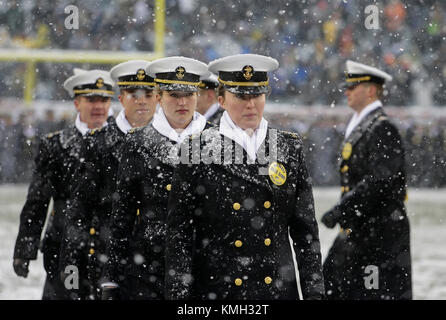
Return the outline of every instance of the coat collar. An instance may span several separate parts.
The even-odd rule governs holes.
[[[348,137],[349,138],[344,139],[344,144],[348,142],[353,146],[354,145],[355,145],[365,132],[373,123],[378,117],[385,115],[382,107],[379,107],[368,114],[360,123],[351,133]]]
[[[262,157],[258,157],[254,163],[247,163],[248,156],[243,147],[233,140],[231,140],[220,133],[218,127],[213,127],[203,131],[201,136],[202,142],[205,141],[204,145],[202,145],[203,153],[209,154],[210,149],[215,149],[218,144],[220,144],[221,156],[221,168],[227,171],[231,174],[250,182],[266,188],[272,191],[281,188],[271,181],[268,170],[272,163],[277,162],[285,167],[289,175],[290,162],[297,161],[292,155],[289,149],[289,141],[287,141],[281,131],[269,128],[268,134],[261,144],[258,154],[265,154],[267,160],[270,152],[277,155],[277,159],[259,162]],[[224,159],[231,160],[230,163],[224,163]],[[274,137],[274,132],[277,133]]]
[[[120,159],[121,155],[121,149],[117,145],[123,142],[126,134],[122,132],[122,131],[119,127],[116,120],[112,117],[107,118],[108,123],[107,127],[104,129],[106,130],[105,135],[105,144],[106,150],[111,153],[115,158]]]
[[[125,134],[130,130],[133,128],[126,118],[124,109],[120,111],[115,121],[117,126],[120,130],[121,132]]]
[[[63,149],[69,149],[73,148],[77,143],[78,145],[83,135],[76,127],[73,123],[66,128],[66,129],[62,130],[60,135],[59,136],[59,140],[61,145]]]
[[[368,114],[361,122],[342,143],[340,153],[344,150],[347,144],[350,144],[350,147],[353,147],[361,138],[365,133],[373,124],[378,118],[385,115],[383,108],[379,107]],[[343,157],[339,157],[339,164],[341,164],[343,160]]]
[[[156,129],[154,127],[152,122],[142,129],[141,133],[143,141],[142,142],[143,147],[147,150],[151,157],[152,157],[167,165],[176,166],[178,163],[177,151],[178,153],[179,144],[175,141],[170,139],[162,134]]]

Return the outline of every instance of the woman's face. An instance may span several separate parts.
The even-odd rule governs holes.
[[[160,106],[162,107],[168,121],[172,128],[177,129],[183,129],[187,127],[192,120],[197,104],[197,92],[170,91],[162,91],[158,97]]]
[[[254,130],[258,128],[262,119],[266,100],[266,94],[251,94],[253,95],[236,94],[226,91],[225,90],[224,96],[219,96],[218,99],[220,104],[228,113],[234,123],[241,128],[245,130],[250,129]]]

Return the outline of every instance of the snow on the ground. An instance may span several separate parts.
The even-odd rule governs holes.
[[[413,278],[413,290],[415,299],[437,299],[446,300],[446,251],[444,247],[446,240],[446,190],[416,189],[409,189],[408,209],[411,226],[411,239]],[[42,290],[45,276],[42,264],[42,259],[40,254],[37,260],[31,262],[28,278],[24,279],[16,276],[12,267],[12,258],[15,239],[18,231],[19,215],[25,200],[27,189],[27,185],[0,185],[0,300],[31,299],[41,299]],[[316,212],[319,222],[322,214],[336,202],[340,193],[339,188],[315,188],[314,192]],[[338,231],[328,229],[320,223],[319,228],[321,241],[322,257],[326,255],[331,244]]]

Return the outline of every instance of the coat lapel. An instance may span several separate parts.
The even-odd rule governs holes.
[[[111,119],[106,129],[105,144],[106,150],[109,150],[113,157],[119,161],[122,155],[122,153],[119,147],[119,146],[125,138],[125,134],[121,131],[117,125],[115,120]]]
[[[368,129],[370,128],[377,118],[384,115],[384,111],[383,111],[382,107],[376,109],[367,115],[361,122],[351,133],[347,138],[343,140],[340,151],[341,157],[339,157],[339,166],[341,166],[342,161],[350,156],[352,149],[358,142]]]
[[[278,138],[272,138],[271,131],[269,131],[265,139],[259,149],[257,158],[255,162],[251,164],[247,163],[248,155],[241,145],[232,140],[226,139],[226,140],[231,142],[230,148],[226,145],[229,143],[224,141],[225,137],[218,132],[218,126],[213,134],[219,138],[221,142],[221,159],[232,159],[231,163],[222,165],[223,169],[236,176],[272,191],[273,191],[281,187],[273,183],[269,175],[269,168],[271,164],[278,163],[282,165],[286,168],[289,168],[288,164],[290,160],[289,158],[288,145],[282,142],[283,138],[281,135],[275,136]],[[272,159],[270,159],[270,153],[272,153]]]
[[[59,137],[61,146],[64,151],[64,152],[68,152],[68,153],[71,157],[78,158],[79,156],[81,144],[80,142],[82,138],[82,134],[78,131],[74,125],[70,125],[67,129],[63,130],[62,131]]]
[[[151,156],[156,159],[162,163],[172,166],[176,166],[178,163],[178,157],[177,157],[179,145],[175,141],[171,140],[158,132],[151,124],[150,124],[142,129],[143,140],[144,139],[143,145]]]

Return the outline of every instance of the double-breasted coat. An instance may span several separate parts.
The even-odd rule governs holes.
[[[261,164],[258,156],[253,164],[248,164],[246,152],[236,142],[221,135],[217,127],[205,130],[199,135],[193,135],[186,149],[189,154],[185,157],[181,155],[182,163],[177,168],[173,178],[168,210],[166,246],[166,298],[174,299],[299,299],[296,271],[293,260],[292,246],[296,255],[303,299],[321,299],[324,295],[318,227],[315,217],[312,190],[303,153],[302,142],[297,134],[277,131],[277,145],[268,135],[261,147],[268,162]],[[268,155],[272,143],[277,147],[277,159]]]
[[[110,116],[107,120],[108,125],[102,128],[90,130],[84,138],[80,152],[82,160],[76,172],[77,184],[73,190],[73,201],[67,212],[67,224],[63,238],[60,263],[60,269],[64,270],[66,266],[72,265],[77,266],[83,287],[79,290],[77,298],[84,299],[96,299],[100,297],[100,283],[103,270],[106,260],[105,249],[109,234],[109,222],[111,214],[113,198],[116,194],[116,183],[118,167],[122,153],[122,149],[125,139],[125,135],[118,127],[114,118]]]
[[[390,120],[381,107],[367,115],[342,144],[342,150],[339,163],[341,182],[341,200],[326,214],[325,219],[331,220],[333,224],[339,223],[341,229],[324,262],[324,276],[328,299],[408,299],[412,298],[411,277],[410,228],[404,202],[406,197],[405,153],[402,140],[395,125]]]
[[[168,199],[171,189],[171,181],[174,169],[177,163],[176,154],[177,143],[161,134],[150,124],[145,127],[130,131],[126,140],[118,172],[116,196],[114,197],[112,214],[110,226],[110,240],[107,247],[107,253],[108,261],[105,273],[108,279],[118,284],[124,291],[124,297],[128,299],[164,299],[164,257],[167,208]]]
[[[43,254],[44,266],[47,276],[44,288],[43,299],[68,299],[70,293],[65,287],[60,277],[58,268],[59,264],[61,241],[66,220],[66,211],[71,201],[72,186],[75,185],[75,170],[79,163],[79,152],[82,139],[82,135],[75,126],[71,125],[66,129],[41,137],[35,161],[35,166],[26,201],[20,216],[20,225],[14,251],[14,258],[31,259],[36,259],[39,246]],[[50,215],[45,233],[41,242],[41,234],[47,218],[47,212],[51,197],[54,202],[54,207]]]

